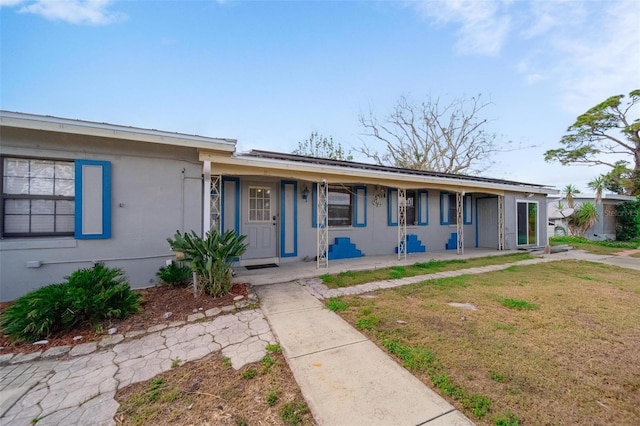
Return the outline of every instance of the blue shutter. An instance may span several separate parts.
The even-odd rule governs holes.
[[[428,225],[428,191],[421,190],[417,192],[417,201],[418,205],[417,208],[418,226],[424,226]]]
[[[450,205],[449,207],[450,200],[448,192],[440,192],[440,221],[441,225],[449,225],[450,223],[449,211]]]
[[[464,210],[463,224],[468,225],[468,224],[472,224],[472,198],[471,194],[467,194],[464,196],[463,203],[463,212]]]
[[[312,188],[312,226],[313,228],[317,228],[317,205],[318,195],[317,191],[318,191],[317,183],[313,183]]]
[[[387,196],[388,204],[388,226],[398,226],[397,217],[397,190],[389,188]]]
[[[111,163],[107,161],[85,160],[75,160],[75,239],[106,239],[111,238]]]
[[[366,186],[354,186],[353,189],[354,195],[353,199],[354,205],[353,219],[354,227],[366,227],[367,223],[367,190]]]

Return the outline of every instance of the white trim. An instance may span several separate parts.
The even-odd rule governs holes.
[[[540,211],[539,207],[540,205],[539,201],[535,200],[525,199],[516,199],[516,207],[515,211],[516,219],[516,247],[537,246],[541,246],[540,239]],[[536,213],[536,243],[534,244],[528,242],[525,244],[519,244],[518,239],[518,212],[517,205],[518,203],[533,204],[537,204]],[[527,240],[528,238],[528,219],[527,221]],[[527,208],[527,215],[528,213],[528,206]]]
[[[208,160],[218,165],[223,173],[231,173],[237,175],[285,176],[291,178],[316,182],[325,179],[328,184],[337,183],[347,184],[351,183],[360,184],[382,185],[390,187],[403,187],[408,190],[429,188],[440,189],[446,191],[485,192],[503,195],[505,191],[518,192],[524,192],[547,195],[560,193],[556,189],[536,186],[483,182],[434,176],[426,176],[385,171],[347,168],[342,166],[306,163],[238,155],[226,157],[207,151],[201,151],[199,157],[201,161]],[[242,170],[249,167],[251,170]]]
[[[2,126],[45,131],[129,140],[167,145],[209,149],[231,153],[235,152],[236,139],[215,138],[148,129],[79,120],[6,111],[0,111],[0,122]]]

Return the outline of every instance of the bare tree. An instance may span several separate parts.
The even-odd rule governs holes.
[[[421,103],[412,103],[405,96],[400,97],[393,111],[382,121],[378,121],[371,111],[368,116],[359,115],[359,121],[365,130],[364,134],[384,143],[386,149],[381,154],[365,144],[356,150],[379,164],[413,169],[451,173],[480,173],[488,169],[493,163],[491,159],[494,153],[503,151],[496,143],[497,134],[484,130],[487,120],[480,116],[491,103],[483,101],[480,95],[467,99],[455,99],[447,105],[442,105],[439,99],[428,99]]]

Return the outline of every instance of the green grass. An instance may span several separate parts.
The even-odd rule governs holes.
[[[296,426],[302,423],[304,414],[306,414],[309,410],[305,403],[295,402],[289,402],[282,407],[281,413],[281,417],[284,422],[289,425]]]
[[[378,298],[366,299],[356,296],[345,296],[340,299],[349,306],[340,315],[385,349],[418,378],[461,407],[463,412],[479,425],[562,424],[570,411],[573,424],[636,424],[638,406],[633,402],[640,386],[640,366],[632,355],[640,352],[640,341],[635,336],[640,319],[640,272],[593,262],[563,260],[535,265],[520,265],[514,270],[445,278],[378,291]],[[449,302],[468,302],[478,306],[478,311],[464,311],[448,306]],[[610,408],[604,410],[596,400]]]
[[[640,247],[640,240],[624,241],[607,240],[603,241],[594,241],[583,238],[572,236],[567,236],[565,237],[551,237],[549,240],[550,245],[562,245],[567,244],[577,249],[584,250],[591,253],[598,254],[610,254],[626,250],[636,249]]]
[[[338,312],[346,310],[348,306],[348,304],[339,298],[333,297],[335,298],[330,298],[326,300],[325,304],[327,308],[328,309],[334,312]]]
[[[498,256],[490,256],[466,259],[432,260],[425,262],[419,262],[412,265],[404,266],[395,266],[373,270],[356,272],[350,271],[343,272],[336,274],[324,274],[319,277],[328,288],[338,288],[351,286],[376,281],[402,278],[463,269],[516,262],[518,261],[532,259],[533,257],[527,253],[515,253],[511,254]]]
[[[258,371],[255,368],[251,367],[249,368],[248,368],[241,373],[241,378],[249,380],[254,378],[258,375]]]
[[[277,391],[272,390],[270,391],[269,391],[265,399],[266,399],[267,404],[271,407],[275,406],[277,403],[279,398],[278,393]]]
[[[459,401],[463,406],[471,411],[479,419],[485,417],[491,408],[491,402],[490,398],[476,393],[472,394],[457,384],[436,359],[433,353],[426,348],[422,347],[403,344],[396,340],[383,340],[382,343],[386,350],[398,357],[406,368],[415,373],[425,373],[430,379],[434,386],[446,395],[450,396]]]
[[[524,310],[534,310],[538,308],[538,306],[532,303],[522,300],[507,298],[501,300],[502,305],[506,307],[511,309]]]

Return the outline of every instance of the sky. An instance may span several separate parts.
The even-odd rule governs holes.
[[[418,102],[432,97],[444,103],[480,95],[491,103],[481,115],[488,120],[487,131],[495,132],[505,151],[496,155],[486,176],[563,187],[570,183],[587,192],[587,183],[607,168],[570,166],[544,162],[544,151],[559,147],[559,140],[578,115],[612,95],[625,94],[640,87],[640,3],[636,0],[554,0],[532,1],[519,0],[361,1],[218,1],[0,0],[0,109],[216,137],[237,139],[239,152],[254,149],[291,152],[314,131],[332,138],[347,149],[365,145],[382,151],[383,147],[365,136],[357,117],[370,111],[380,120],[390,113],[401,95]],[[368,161],[356,153],[355,160]]]

